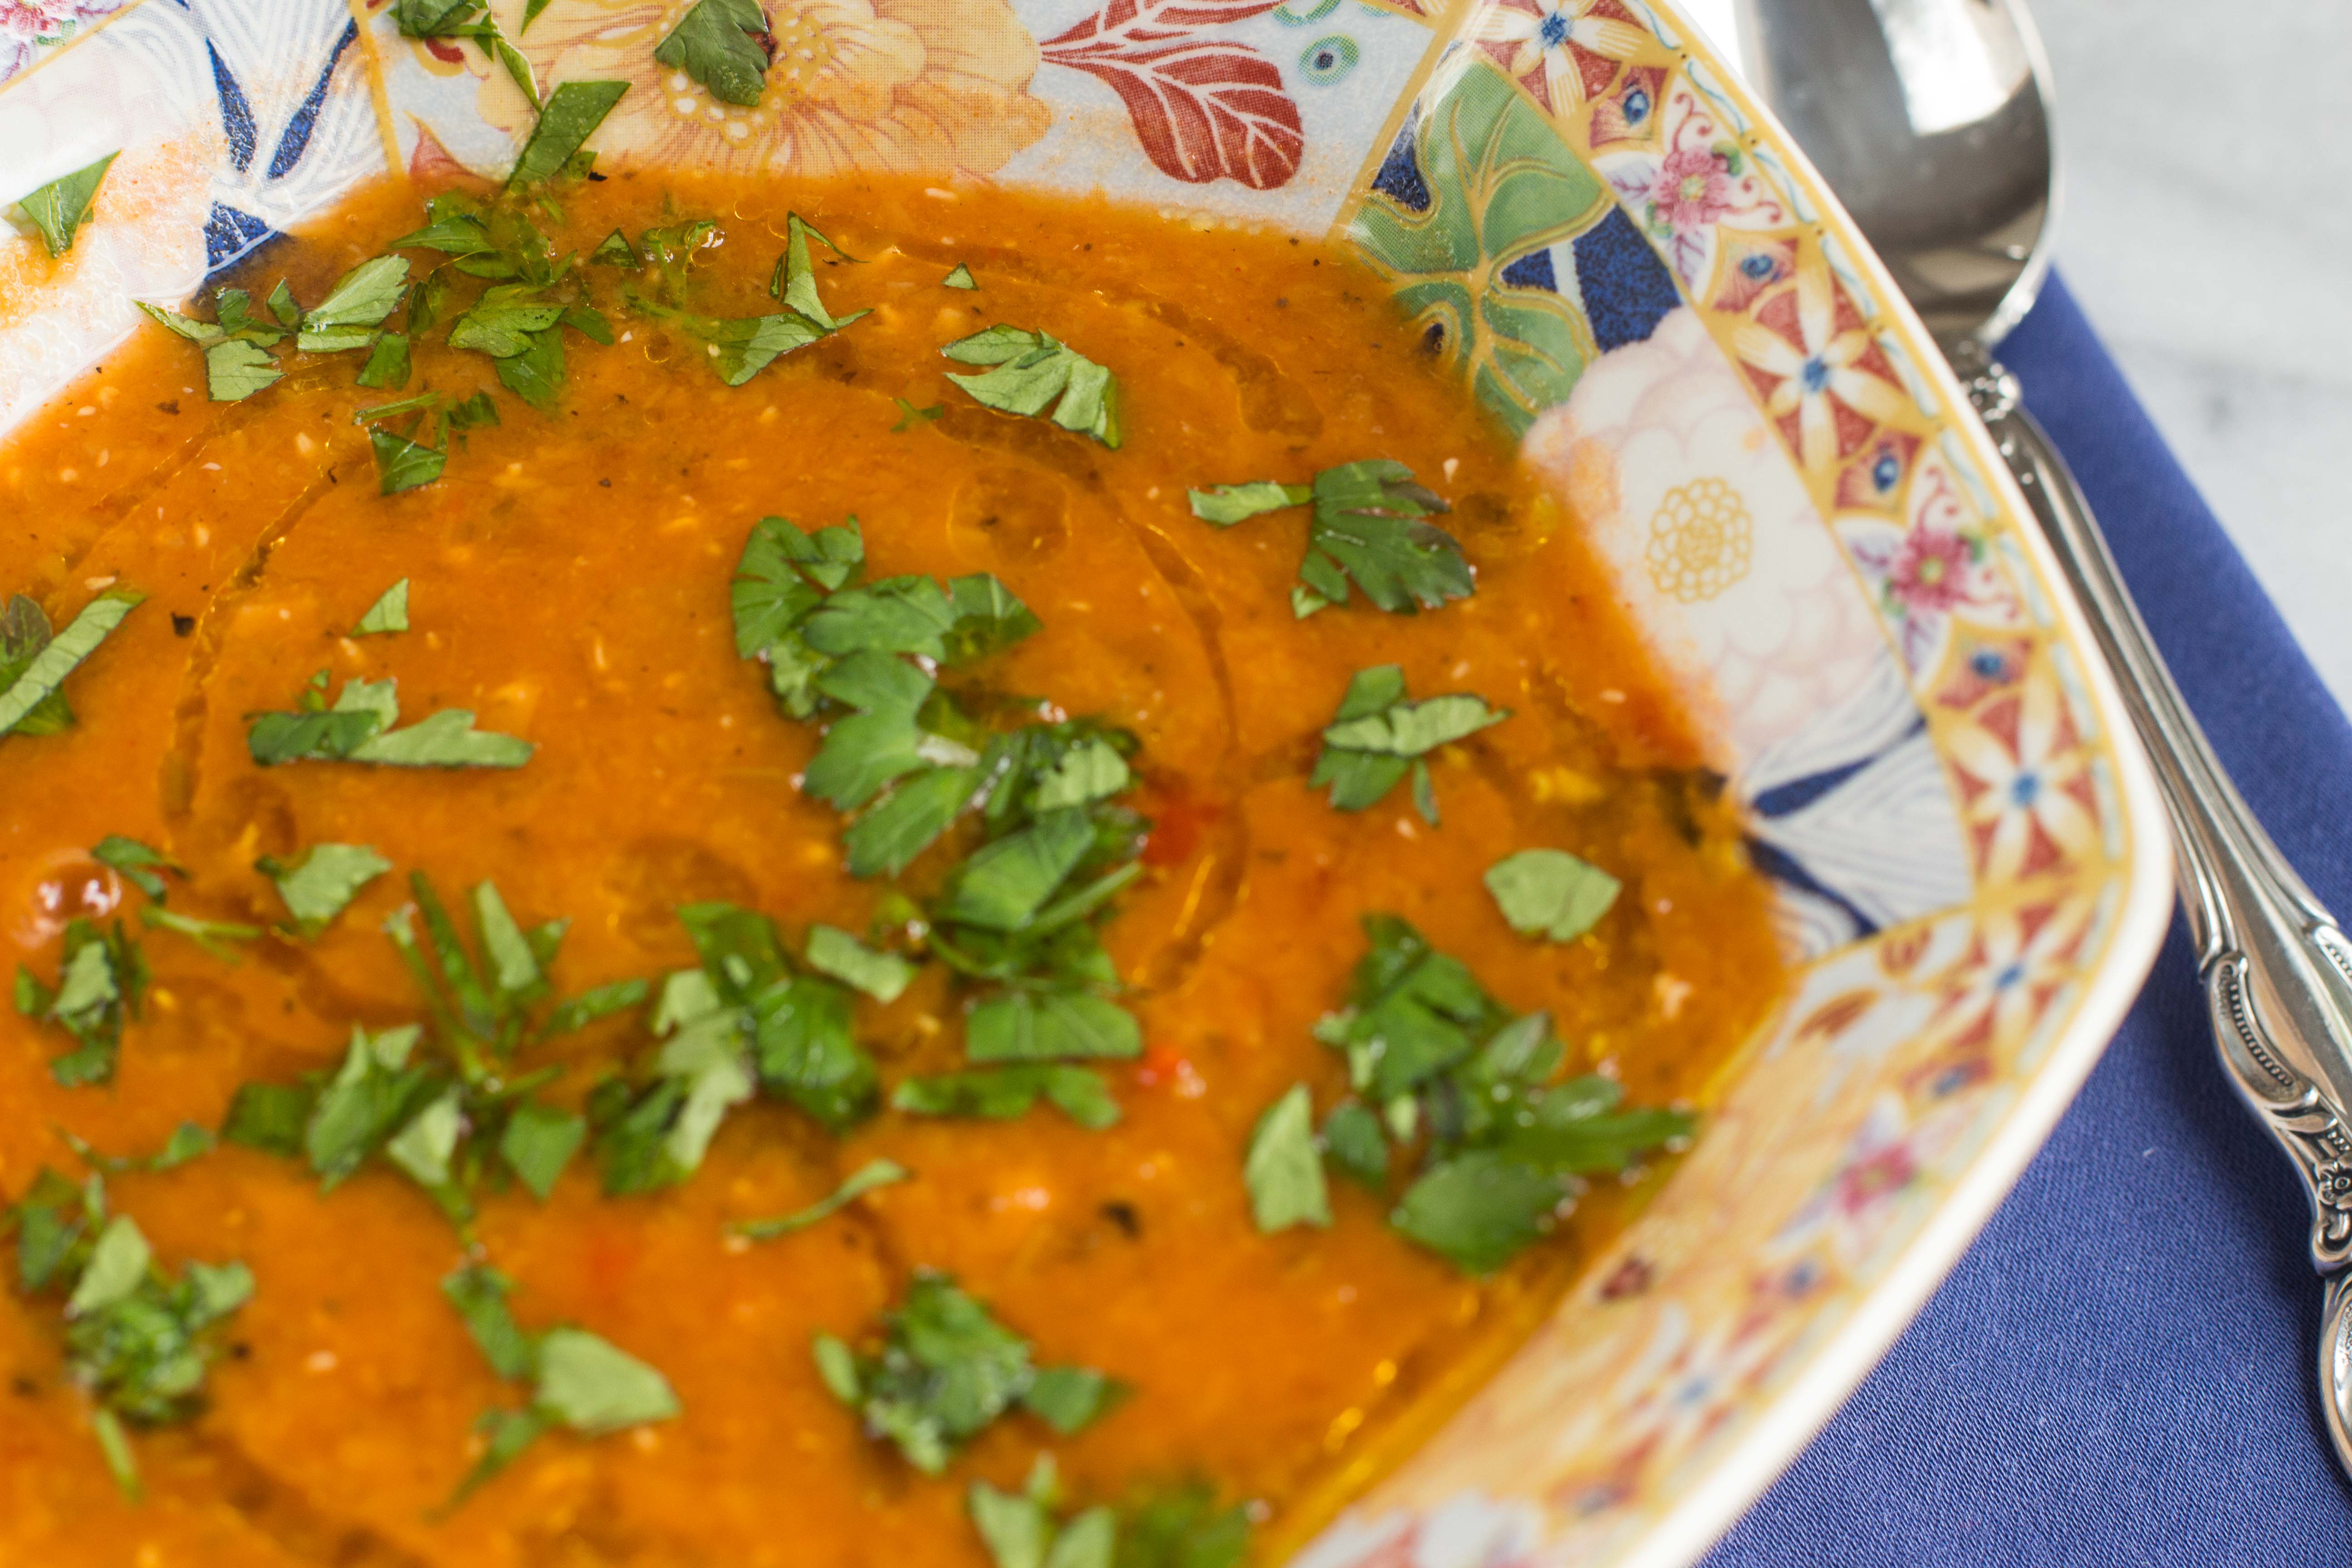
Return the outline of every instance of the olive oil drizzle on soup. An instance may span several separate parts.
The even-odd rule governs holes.
[[[1273,1561],[1496,1363],[1654,1184],[1780,980],[1763,890],[1688,724],[1565,514],[1353,263],[1293,237],[1175,226],[1120,206],[885,182],[796,185],[646,174],[557,181],[529,196],[383,184],[141,332],[0,452],[11,527],[0,534],[0,941],[20,978],[0,1025],[0,1188],[14,1235],[0,1297],[0,1558],[58,1564],[887,1563],[898,1568]]]

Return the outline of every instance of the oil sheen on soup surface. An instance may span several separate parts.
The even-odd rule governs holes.
[[[1215,1563],[1275,1557],[1508,1349],[1656,1174],[1778,982],[1763,895],[1691,735],[1572,528],[1360,270],[1311,242],[1172,226],[1120,207],[881,184],[786,186],[618,174],[527,201],[486,190],[363,192],[220,296],[186,301],[21,430],[6,453],[0,684],[0,942],[24,974],[0,1027],[0,1181],[16,1237],[0,1320],[0,1560],[56,1564],[1026,1563]]]

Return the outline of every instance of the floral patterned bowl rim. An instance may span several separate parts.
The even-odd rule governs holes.
[[[1654,0],[766,0],[788,90],[760,112],[722,104],[649,56],[686,0],[554,0],[524,28],[521,0],[493,2],[541,79],[622,76],[633,88],[593,142],[601,155],[824,174],[868,161],[935,172],[951,190],[987,181],[1117,193],[1192,223],[1263,225],[1334,236],[1381,275],[1418,332],[1574,506],[1659,655],[1705,703],[1797,965],[1791,994],[1723,1088],[1705,1136],[1643,1215],[1523,1348],[1445,1424],[1296,1556],[1302,1568],[1687,1563],[1788,1464],[1913,1316],[2041,1145],[2133,998],[2169,918],[2168,843],[2150,776],[2075,607],[2005,468],[1913,313],[1811,167],[1692,26]],[[0,431],[22,417],[136,328],[131,300],[175,300],[385,167],[502,169],[528,120],[512,85],[470,51],[402,39],[383,0],[19,0],[0,9],[0,197],[123,149],[69,268],[37,280],[0,245]]]

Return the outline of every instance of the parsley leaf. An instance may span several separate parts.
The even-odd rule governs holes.
[[[284,374],[265,349],[245,339],[230,338],[209,343],[205,350],[208,398],[217,402],[238,402],[275,384]]]
[[[1002,1120],[1018,1119],[1044,1098],[1083,1128],[1096,1131],[1115,1124],[1121,1119],[1118,1104],[1098,1075],[1083,1068],[1055,1064],[1021,1065],[906,1079],[897,1086],[890,1100],[892,1108],[907,1114]]]
[[[1510,710],[1493,710],[1475,694],[1450,694],[1416,701],[1406,701],[1406,683],[1401,667],[1388,664],[1361,670],[1353,678],[1332,723],[1322,731],[1323,748],[1310,779],[1310,787],[1331,786],[1331,803],[1337,809],[1359,811],[1376,804],[1410,773],[1413,775],[1416,807],[1433,826],[1439,821],[1425,760],[1426,754],[1508,718]]]
[[[404,577],[383,592],[352,626],[349,635],[354,637],[405,632],[409,629],[408,616],[410,580]]]
[[[888,1158],[869,1161],[842,1182],[833,1194],[811,1205],[790,1215],[766,1219],[734,1222],[727,1227],[730,1234],[753,1240],[766,1240],[801,1230],[824,1221],[868,1192],[910,1179],[910,1173]]]
[[[91,849],[91,858],[112,868],[158,904],[167,901],[168,887],[155,872],[158,868],[184,877],[187,869],[174,859],[146,845],[121,836],[109,835]]]
[[[1269,481],[1255,481],[1187,491],[1192,515],[1214,526],[1228,527],[1261,515],[1305,504],[1313,499],[1313,487]]]
[[[806,958],[810,968],[841,981],[880,1003],[888,1004],[903,994],[917,973],[917,967],[898,955],[868,948],[849,933],[826,924],[813,925],[806,943]]]
[[[272,879],[296,929],[304,938],[317,938],[369,883],[393,868],[392,864],[370,846],[322,843],[312,846],[299,860],[289,865],[267,857],[257,862],[255,869]]]
[[[441,476],[446,463],[446,447],[428,446],[382,428],[370,431],[372,453],[379,473],[380,493],[388,497],[434,482]]]
[[[967,1509],[997,1568],[1113,1568],[1118,1529],[1116,1513],[1101,1505],[1082,1511],[1057,1526],[1050,1511],[1058,1500],[1057,1476],[1050,1455],[1040,1455],[1021,1494],[1003,1492],[982,1481],[974,1481],[967,1491]]]
[[[254,1279],[243,1264],[189,1262],[176,1280],[157,1262],[143,1232],[128,1215],[108,1214],[102,1180],[95,1174],[79,1187],[43,1169],[22,1198],[0,1215],[0,1228],[16,1231],[18,1289],[26,1293],[63,1292],[65,1371],[95,1403],[94,1431],[119,1488],[135,1501],[142,1491],[125,1426],[157,1426],[188,1420],[204,1407],[207,1370],[216,1352],[214,1329],[251,1299]]]
[[[628,82],[613,80],[563,81],[546,95],[533,130],[509,176],[506,188],[515,190],[543,183],[561,173],[629,89]]]
[[[961,363],[995,367],[977,375],[949,374],[947,379],[964,389],[985,407],[1020,416],[1037,416],[1054,404],[1053,423],[1088,437],[1115,450],[1121,443],[1118,389],[1113,373],[1045,333],[1001,323],[945,346],[940,353]]]
[[[942,286],[965,290],[976,290],[979,286],[966,265],[961,263],[941,280]]]
[[[256,763],[267,767],[304,761],[348,762],[404,767],[516,768],[527,762],[536,748],[514,736],[475,730],[475,714],[467,710],[442,710],[406,728],[395,728],[399,715],[395,679],[375,682],[347,680],[333,708],[257,714],[248,731],[248,750]]]
[[[411,374],[411,340],[405,332],[383,332],[375,341],[368,359],[357,378],[357,384],[373,389],[396,389],[405,385]]]
[[[618,267],[635,270],[646,264],[622,230],[616,227],[589,254],[590,264]]]
[[[12,596],[0,608],[0,700],[5,700],[10,689],[53,638],[53,626],[37,601],[19,594]],[[52,689],[21,716],[11,732],[31,736],[58,733],[72,726],[74,716],[60,689]]]
[[[239,963],[239,955],[228,943],[258,940],[264,933],[260,928],[247,924],[202,919],[160,907],[150,907],[142,912],[142,926],[149,931],[165,930],[188,938],[210,955],[231,964]]]
[[[683,71],[708,89],[719,100],[742,106],[755,106],[761,101],[769,58],[769,22],[755,0],[697,0],[653,51],[656,62]]]
[[[406,291],[409,263],[404,257],[378,257],[363,262],[344,275],[321,302],[303,314],[297,345],[302,352],[338,352],[373,345],[377,334],[373,330],[398,307]]]
[[[88,220],[94,197],[110,164],[120,154],[119,151],[35,189],[16,204],[26,218],[37,228],[52,258],[64,255],[71,249],[76,230]]]
[[[145,596],[125,589],[109,589],[89,602],[63,631],[47,638],[47,623],[35,605],[29,616],[16,606],[32,603],[19,596],[10,602],[10,621],[0,621],[0,738],[17,731],[29,721],[41,727],[25,731],[32,734],[49,733],[72,722],[71,710],[63,708],[60,693],[64,680],[115,631]],[[17,659],[11,651],[29,646],[29,657]]]
[[[1262,1114],[1253,1133],[1244,1164],[1244,1177],[1251,1197],[1254,1219],[1260,1232],[1269,1234],[1303,1224],[1327,1228],[1332,1224],[1328,1188],[1313,1131],[1311,1097],[1306,1084],[1295,1085]]]
[[[1119,1568],[1238,1568],[1247,1555],[1251,1524],[1246,1505],[1238,1503],[1220,1510],[1213,1493],[1207,1486],[1192,1485],[1161,1494],[1128,1511],[1121,1531],[1117,1562]]]
[[[84,1163],[95,1170],[110,1175],[133,1172],[162,1173],[172,1171],[212,1151],[217,1145],[214,1133],[194,1121],[178,1124],[161,1149],[148,1157],[105,1155],[72,1132],[60,1129],[60,1136]]]
[[[506,1303],[512,1283],[487,1264],[458,1268],[442,1281],[442,1289],[499,1376],[531,1385],[526,1406],[489,1411],[477,1425],[488,1438],[484,1453],[461,1481],[442,1511],[453,1510],[545,1431],[559,1426],[593,1438],[676,1417],[682,1408],[666,1378],[657,1370],[588,1331],[564,1325],[529,1334],[518,1325]]]
[[[51,1061],[52,1077],[63,1087],[109,1083],[115,1074],[124,1021],[138,1016],[149,976],[142,952],[119,919],[108,930],[85,918],[75,918],[65,928],[59,981],[52,989],[20,964],[14,985],[14,1004],[20,1016],[61,1028],[77,1042],[75,1049]]]
[[[1483,879],[1509,925],[1522,935],[1541,935],[1555,942],[1570,942],[1590,931],[1613,904],[1622,887],[1619,880],[1599,868],[1564,851],[1539,848],[1522,851],[1494,864]]]
[[[1318,1024],[1317,1037],[1347,1055],[1350,1084],[1360,1096],[1337,1105],[1324,1124],[1324,1156],[1376,1193],[1387,1188],[1393,1142],[1419,1166],[1390,1217],[1396,1230],[1473,1273],[1491,1273],[1551,1228],[1584,1174],[1615,1172],[1690,1133],[1693,1119],[1679,1110],[1621,1108],[1621,1086],[1596,1074],[1556,1082],[1566,1052],[1543,1013],[1514,1016],[1486,992],[1469,970],[1395,916],[1370,915],[1364,921],[1370,947],[1351,982],[1348,1005]],[[1299,1210],[1306,1185],[1300,1162],[1314,1155],[1304,1086],[1293,1089],[1262,1117],[1244,1172],[1261,1222]]]
[[[994,1321],[985,1305],[964,1292],[945,1274],[919,1268],[911,1279],[904,1303],[883,1318],[886,1336],[879,1353],[861,1356],[838,1339],[820,1333],[812,1347],[829,1389],[863,1416],[867,1436],[893,1442],[908,1462],[928,1475],[940,1474],[954,1450],[1019,1405],[1031,1409],[1041,1376],[1027,1342]],[[1108,1404],[1109,1380],[1101,1380],[1096,1397],[1081,1403],[1067,1384],[1055,1384],[1046,1398],[1050,1409],[1074,1425],[1055,1427],[1066,1436],[1097,1417]],[[1100,1374],[1068,1369],[1099,1380]]]
[[[1293,591],[1294,613],[1301,618],[1349,598],[1350,578],[1379,609],[1405,615],[1471,595],[1475,584],[1455,538],[1423,519],[1450,510],[1445,501],[1414,482],[1410,469],[1391,460],[1371,459],[1325,469],[1307,487],[1261,481],[1189,492],[1193,514],[1220,528],[1311,500],[1315,509],[1299,586]]]

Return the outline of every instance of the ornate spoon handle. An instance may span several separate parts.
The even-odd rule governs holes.
[[[2018,384],[2000,366],[1988,363],[1968,388],[2089,617],[2093,632],[2117,679],[2168,805],[2176,843],[2182,900],[2195,942],[2220,1053],[2237,1089],[2295,1163],[2313,1202],[2311,1260],[2330,1279],[2318,1359],[2324,1415],[2340,1461],[2352,1470],[2352,942],[2281,856],[2215,757],[2148,636],[2084,498],[2043,431],[2018,405]]]

